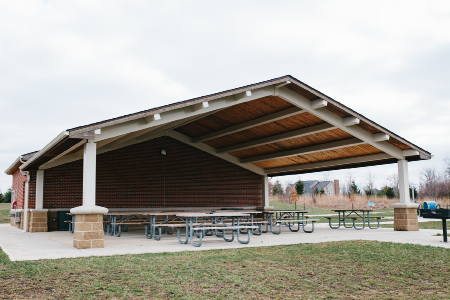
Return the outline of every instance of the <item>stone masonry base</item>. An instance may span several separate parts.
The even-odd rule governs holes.
[[[48,231],[47,222],[47,211],[34,211],[32,210],[28,212],[29,224],[28,231],[31,232],[46,232]]]
[[[394,230],[397,231],[418,231],[419,229],[418,221],[417,210],[416,208],[394,208]]]
[[[75,218],[74,239],[74,247],[78,249],[99,248],[103,248],[104,246],[103,218],[103,214],[77,214]]]

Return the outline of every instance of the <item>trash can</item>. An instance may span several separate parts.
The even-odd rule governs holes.
[[[436,209],[437,207],[437,203],[434,201],[425,201],[423,204],[423,209]]]
[[[69,231],[69,223],[64,221],[72,221],[72,216],[67,214],[71,212],[69,211],[58,211],[57,214],[57,231]]]

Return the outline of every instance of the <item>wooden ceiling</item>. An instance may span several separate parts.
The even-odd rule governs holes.
[[[200,141],[214,148],[219,152],[223,149],[241,148],[239,149],[225,152],[239,159],[255,158],[262,155],[284,153],[291,150],[301,151],[318,145],[320,150],[300,155],[290,155],[286,157],[277,157],[266,160],[253,162],[254,165],[267,170],[280,167],[306,164],[375,154],[383,152],[373,146],[361,143],[356,145],[343,146],[336,149],[326,149],[328,144],[340,141],[355,140],[353,136],[345,131],[332,126],[328,130],[295,137],[278,140],[271,142],[269,138],[284,134],[288,134],[300,129],[308,129],[326,122],[310,113],[301,110],[297,114],[249,128]],[[292,104],[276,96],[269,96],[227,108],[179,127],[174,130],[193,139],[200,138],[218,131],[222,131],[237,125],[247,122],[294,107]],[[348,113],[330,103],[325,109],[344,118],[349,117]],[[289,84],[288,88],[311,100],[318,99],[313,94]],[[378,133],[381,131],[362,121],[357,126],[371,133]],[[408,149],[409,147],[396,140],[391,139],[390,143],[402,149]],[[249,147],[245,146],[261,139],[269,141],[269,142]]]

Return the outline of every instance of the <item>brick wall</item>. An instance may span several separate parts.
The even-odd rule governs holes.
[[[261,176],[190,146],[168,137],[159,138],[98,155],[97,160],[97,205],[109,208],[187,207],[218,207],[262,206],[262,180]],[[73,162],[46,170],[44,176],[44,208],[69,208],[82,205],[82,168],[83,160]],[[163,148],[167,150],[167,156],[161,156],[159,151]]]
[[[30,209],[35,208],[36,198],[36,174],[37,174],[36,170],[33,170],[29,171],[30,180],[29,181],[28,200],[28,208]]]
[[[17,208],[19,209],[23,209],[24,205],[25,184],[27,177],[25,176],[18,169],[13,175],[13,183],[12,188],[15,192],[15,199],[17,202]]]

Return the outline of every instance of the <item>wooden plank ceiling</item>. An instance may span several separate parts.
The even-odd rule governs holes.
[[[301,129],[311,130],[321,124],[327,124],[325,121],[309,113],[302,111],[274,121],[256,125],[252,127],[203,140],[202,137],[251,121],[276,113],[295,108],[292,104],[276,96],[269,96],[227,108],[179,127],[174,130],[195,140],[196,138],[220,152],[228,147],[232,150],[224,152],[240,159],[251,159],[263,155],[284,153],[297,150],[306,154],[281,157],[275,157],[267,160],[251,162],[256,166],[268,170],[279,167],[300,165],[381,153],[383,152],[368,144],[356,141],[353,136],[343,130],[331,126],[323,125],[326,130],[296,137],[289,137],[290,134]],[[312,101],[318,98],[315,95],[290,83],[288,88]],[[351,115],[330,103],[324,108],[344,118]],[[362,120],[357,126],[371,133],[379,133],[379,130]],[[410,147],[395,139],[391,138],[388,142],[401,149],[409,149]],[[327,149],[328,143],[338,142],[342,141],[343,146],[332,148],[331,146]],[[270,142],[270,138],[281,134],[289,138],[278,139],[274,142]],[[246,145],[263,139],[269,142],[248,147]],[[318,145],[319,151],[313,152],[304,150]],[[350,141],[348,147],[344,146],[346,141]],[[233,146],[238,149],[233,151]],[[308,172],[303,169],[302,173]]]

